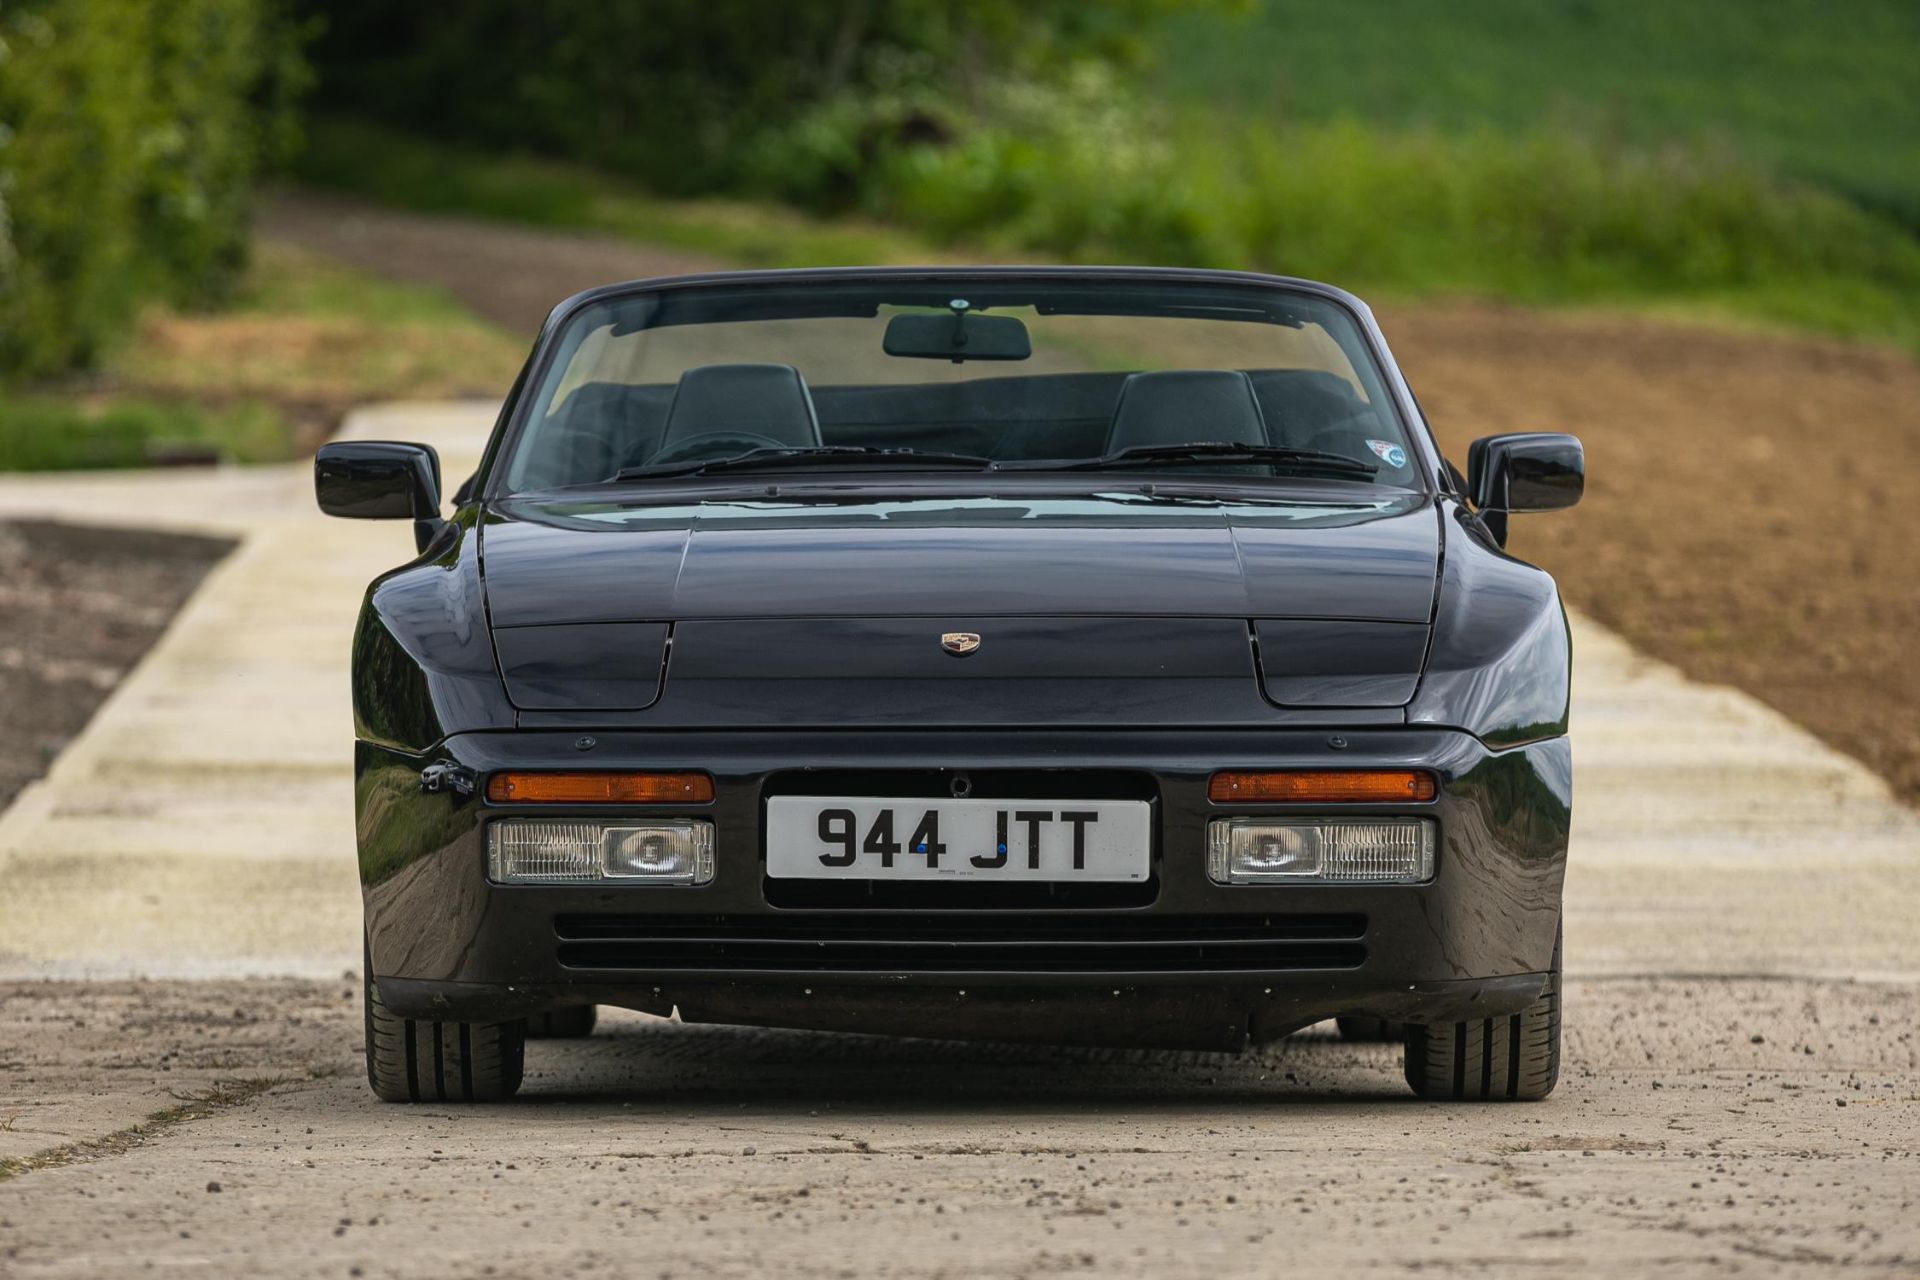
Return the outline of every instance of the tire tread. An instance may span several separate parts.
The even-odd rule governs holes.
[[[1430,1026],[1410,1023],[1407,1028],[1404,1074],[1408,1084],[1421,1097],[1433,1099],[1535,1101],[1549,1096],[1557,1082],[1560,1061],[1562,972],[1561,943],[1557,937],[1549,976],[1539,997],[1527,1009],[1509,1016]]]
[[[367,1076],[372,1091],[385,1102],[482,1102],[508,1099],[518,1090],[524,1075],[524,1026],[520,1021],[483,1023],[429,1021],[404,1018],[387,1010],[367,965],[364,970]]]

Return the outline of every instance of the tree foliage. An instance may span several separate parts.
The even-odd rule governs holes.
[[[292,100],[303,84],[295,29],[273,0],[0,0],[0,372],[43,372],[88,362],[140,298],[153,292],[192,302],[220,295],[244,260],[250,187],[257,169],[289,141]]]
[[[554,0],[535,6],[512,0],[468,0],[456,9],[373,0],[304,0],[307,12],[325,26],[313,50],[325,108],[371,117],[391,126],[501,149],[524,148],[595,164],[637,178],[663,194],[690,194],[757,185],[758,139],[825,103],[912,99],[915,109],[886,124],[905,130],[939,131],[943,123],[929,105],[967,105],[997,79],[1045,80],[1084,60],[1129,63],[1143,55],[1149,21],[1173,0],[839,0],[778,4],[760,0]]]

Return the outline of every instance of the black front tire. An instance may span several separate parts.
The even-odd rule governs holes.
[[[1430,1026],[1409,1024],[1405,1052],[1405,1078],[1415,1093],[1424,1098],[1443,1100],[1533,1101],[1546,1098],[1556,1086],[1560,1063],[1562,970],[1561,945],[1557,937],[1549,976],[1540,995],[1525,1011],[1505,1017]]]
[[[597,1023],[597,1006],[588,1005],[553,1010],[526,1018],[526,1034],[528,1039],[575,1039],[590,1036]]]
[[[523,1074],[525,1027],[521,1021],[490,1023],[445,1022],[410,1019],[392,1013],[384,1006],[368,965],[364,967],[367,1081],[376,1095],[387,1102],[484,1102],[508,1099],[519,1089]]]

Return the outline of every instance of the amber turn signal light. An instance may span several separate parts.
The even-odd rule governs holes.
[[[715,798],[712,779],[704,773],[524,772],[502,772],[489,776],[486,791],[488,801],[499,804],[524,803],[636,804],[705,803]]]
[[[1212,803],[1344,803],[1421,802],[1432,801],[1438,792],[1434,774],[1418,770],[1313,771],[1226,771],[1215,773],[1209,781],[1208,796]]]

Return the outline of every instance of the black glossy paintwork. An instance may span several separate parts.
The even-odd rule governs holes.
[[[1507,536],[1507,522],[1509,514],[1561,510],[1577,504],[1584,492],[1584,448],[1576,437],[1557,433],[1514,433],[1478,439],[1470,446],[1468,466],[1468,495],[1480,510],[1493,539],[1504,547]]]
[[[1350,486],[1300,492],[1291,500],[1223,497],[1159,503],[1131,493],[1050,494],[1007,481],[1003,493],[985,494],[948,486],[874,499],[796,486],[786,498],[753,497],[753,485],[696,505],[635,493],[629,501],[517,498],[496,504],[483,531],[489,600],[496,625],[739,617],[933,615],[963,606],[973,616],[1102,615],[1357,617],[1423,623],[1430,617],[1438,546],[1438,526],[1430,498]]]
[[[1253,629],[1259,648],[1265,693],[1273,702],[1289,707],[1402,707],[1411,699],[1417,686],[1428,646],[1429,628],[1424,624],[1335,619],[1256,619]]]
[[[1554,583],[1545,572],[1500,552],[1477,523],[1450,501],[1446,504],[1446,554],[1426,668],[1407,714],[1409,722],[1460,727],[1496,747],[1566,734],[1570,701],[1571,645],[1567,622]]]
[[[481,588],[477,539],[470,514],[450,523],[420,559],[376,579],[368,591],[354,639],[352,688],[356,736],[363,740],[415,751],[426,750],[451,733],[514,726],[515,716],[497,667]]]
[[[1039,724],[1145,728],[1176,724],[1284,726],[1291,713],[1262,698],[1248,629],[1240,619],[1100,617],[1001,619],[949,614],[934,618],[697,622],[678,625],[667,693],[655,711],[662,723],[688,727],[827,727],[912,728],[939,724],[957,728],[1023,727]],[[970,657],[955,660],[929,641],[946,631],[973,631],[990,638]],[[727,660],[755,642],[786,650],[778,664]],[[1400,723],[1396,710],[1373,717],[1375,723]]]
[[[1209,1011],[1231,989],[1242,1043],[1338,1013],[1369,1011],[1400,1017],[1457,998],[1491,1017],[1530,1001],[1552,953],[1570,817],[1570,765],[1565,738],[1495,754],[1464,733],[1403,729],[1351,734],[1346,749],[1334,749],[1325,733],[1190,730],[1089,735],[1039,730],[999,733],[768,733],[603,734],[586,754],[569,733],[474,734],[451,740],[442,754],[482,774],[509,767],[700,768],[715,776],[718,800],[671,814],[711,817],[718,829],[716,881],[703,888],[494,887],[484,879],[484,822],[501,812],[475,800],[457,817],[440,795],[421,796],[419,821],[403,824],[386,805],[362,808],[362,848],[405,846],[406,856],[362,860],[375,972],[414,978],[412,1012],[431,1017],[436,999],[473,1001],[470,1007],[521,1013],[589,988],[595,1001],[658,1009],[662,1001],[730,1021],[772,992],[785,993],[796,1025],[833,1025],[808,1019],[800,989],[813,986],[825,1011],[836,993],[907,986],[921,989],[922,1034],[968,1034],[965,1015],[943,1023],[936,1015],[962,989],[1126,990],[1122,1005],[1095,1002],[1059,1024],[1065,1038],[1223,1047]],[[1367,960],[1357,969],[1248,974],[917,974],[803,974],[643,973],[565,969],[556,961],[555,915],[614,911],[700,915],[766,915],[760,796],[797,761],[819,770],[1007,771],[1040,796],[1067,787],[1061,769],[1140,775],[1156,800],[1159,826],[1152,905],[1108,914],[1189,919],[1267,911],[1365,914]],[[1372,811],[1434,815],[1442,826],[1436,877],[1428,885],[1220,888],[1205,879],[1204,823],[1224,811],[1206,800],[1206,778],[1218,767],[1368,767],[1389,763],[1432,768],[1444,781],[1439,801]],[[401,790],[418,759],[362,746],[361,775]],[[1156,1024],[1129,1029],[1122,1012],[1155,991]],[[1013,922],[1043,919],[1047,912],[1005,912]]]
[[[485,466],[458,513],[414,560],[372,584],[355,639],[354,688],[361,868],[374,970],[391,1005],[415,1016],[503,1017],[588,1000],[711,1019],[908,1032],[1234,1047],[1340,1012],[1432,1021],[1512,1012],[1536,994],[1557,930],[1571,796],[1567,624],[1550,577],[1502,552],[1492,518],[1464,507],[1369,316],[1352,302],[1379,351],[1432,492],[1349,484],[1183,479],[1151,485],[1091,476],[779,477],[494,498]],[[1366,916],[1364,964],[1273,973],[788,974],[583,972],[557,963],[553,917],[578,912],[781,914],[761,877],[763,796],[826,770],[942,779],[961,769],[1014,780],[1035,798],[1095,774],[1155,803],[1155,876],[1148,905],[1085,908],[1128,919],[1321,910]],[[485,881],[485,801],[432,785],[441,765],[477,781],[501,767],[705,769],[716,778],[720,877],[705,889],[500,888]],[[1216,768],[1430,767],[1444,782],[1435,805],[1443,840],[1435,880],[1421,886],[1216,888],[1204,876],[1205,779]],[[935,643],[949,629],[981,632],[981,651],[954,659]],[[510,402],[488,454],[518,425]]]
[[[679,723],[768,725],[767,709],[778,705],[782,725],[1020,725],[1052,723],[1156,724],[1187,716],[1223,724],[1263,718],[1246,627],[1237,618],[989,618],[973,614],[922,618],[699,620],[676,624],[666,713]],[[990,637],[976,653],[957,658],[932,642],[943,633],[963,631]]]
[[[322,445],[315,459],[315,494],[321,509],[329,515],[367,519],[430,519],[439,515],[440,467],[437,452],[427,445],[373,441],[343,441]]]
[[[629,711],[648,708],[658,697],[664,675],[668,625],[660,622],[617,622],[519,627],[496,626],[493,633],[496,652],[510,701],[520,710]]]
[[[1472,443],[1469,455],[1469,492],[1477,507],[1518,513],[1560,510],[1577,504],[1584,492],[1584,448],[1576,437],[1558,433],[1518,433],[1483,438]]]

